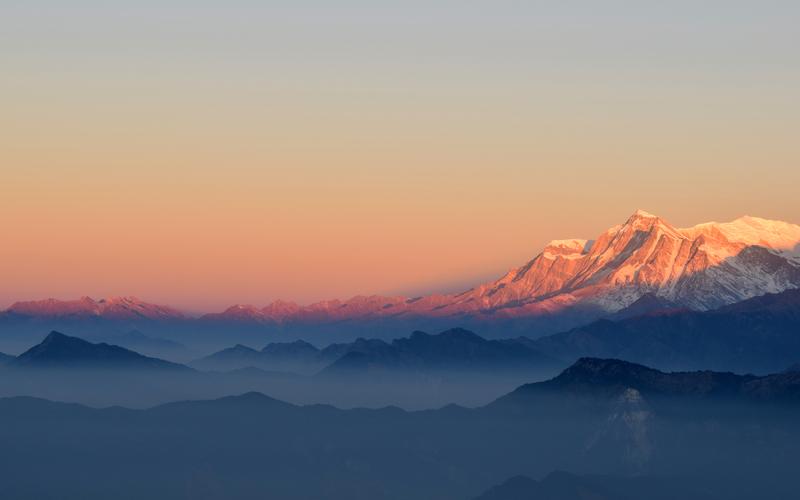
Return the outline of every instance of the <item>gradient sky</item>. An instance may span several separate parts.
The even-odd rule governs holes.
[[[530,259],[551,238],[592,237],[642,207],[680,226],[748,214],[800,223],[800,2],[791,1],[393,1],[25,1],[3,0],[0,11],[0,307],[22,298],[130,295],[194,310],[216,310],[233,303],[265,304],[276,298],[308,301],[359,294],[448,291],[491,278]]]

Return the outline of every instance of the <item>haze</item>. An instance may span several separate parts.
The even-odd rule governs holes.
[[[0,251],[0,304],[45,297],[132,295],[193,310],[216,310],[234,303],[264,304],[276,298],[307,301],[372,293],[417,293],[456,289],[494,276],[529,259],[551,238],[592,237],[642,207],[679,226],[738,217],[745,206],[751,215],[800,223],[797,131],[800,125],[799,5],[793,2],[602,2],[435,2],[245,2],[69,2],[50,1],[5,3],[0,21],[0,218],[4,236]]]

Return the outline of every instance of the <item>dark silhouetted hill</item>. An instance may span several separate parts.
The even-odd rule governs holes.
[[[300,340],[292,342],[274,343],[268,344],[260,351],[241,344],[217,352],[192,362],[192,366],[199,369],[226,371],[252,367],[273,371],[283,371],[303,373],[312,373],[317,371],[325,365],[320,356],[320,351],[310,343]]]
[[[415,371],[419,372],[456,371],[480,373],[485,372],[504,372],[532,370],[551,370],[564,364],[539,352],[531,345],[514,341],[487,340],[465,329],[450,329],[435,335],[416,330],[410,337],[396,339],[389,343],[379,339],[359,338],[353,342],[332,344],[321,350],[306,342],[272,343],[260,351],[241,345],[226,349],[194,362],[192,366],[203,369],[221,369],[228,370],[251,366],[274,370],[280,370],[289,367],[302,367],[300,371],[322,370],[320,376],[331,376],[361,373],[365,370],[382,371]]]
[[[76,337],[72,337],[53,331],[39,344],[23,353],[7,365],[14,368],[25,368],[29,369],[44,368],[80,368],[127,369],[189,370],[185,366],[154,358],[147,357],[130,350],[118,346],[101,343],[92,343]]]
[[[410,370],[424,372],[449,371],[453,372],[496,373],[519,371],[544,371],[557,367],[561,363],[524,344],[510,341],[487,340],[470,331],[462,329],[451,329],[436,335],[416,331],[410,337],[397,339],[388,344],[381,341],[361,342],[321,372],[320,376],[332,376],[346,374],[362,374],[368,371],[399,371]]]
[[[582,358],[557,376],[547,381],[523,385],[511,393],[499,399],[495,404],[508,400],[523,400],[527,397],[542,394],[575,395],[596,398],[610,398],[618,396],[628,389],[634,389],[646,397],[669,397],[689,400],[704,399],[752,400],[795,403],[800,401],[800,372],[783,372],[764,376],[740,375],[728,372],[699,371],[689,372],[664,372],[638,364],[615,359]]]
[[[618,358],[666,369],[709,369],[725,371],[769,373],[781,370],[800,359],[800,290],[794,289],[780,293],[761,296],[715,310],[702,312],[686,311],[671,311],[647,314],[618,321],[602,320],[562,333],[542,338],[529,343],[543,352],[557,358],[569,361],[584,357]]]

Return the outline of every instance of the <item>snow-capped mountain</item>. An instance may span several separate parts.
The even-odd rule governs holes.
[[[359,296],[346,300],[327,300],[303,306],[291,302],[277,301],[265,306],[235,305],[222,312],[204,315],[200,321],[262,325],[305,324],[326,324],[354,320],[411,320],[425,318],[459,321],[472,320],[487,323],[528,318],[551,318],[573,316],[570,321],[558,323],[554,328],[577,324],[622,310],[646,296],[650,299],[639,302],[702,310],[714,308],[756,296],[800,287],[800,225],[746,216],[727,223],[706,223],[687,228],[678,228],[657,216],[638,210],[623,223],[610,228],[593,239],[564,239],[551,241],[533,259],[496,280],[457,294],[439,294],[412,298],[397,296]],[[74,301],[49,300],[16,303],[6,311],[17,315],[52,317],[99,317],[115,319],[182,319],[181,313],[170,308],[146,303],[130,297],[95,300],[85,297]]]
[[[708,223],[688,228],[676,228],[657,216],[638,210],[622,225],[612,227],[593,240],[556,240],[547,245],[541,253],[525,265],[511,271],[495,282],[478,287],[457,297],[451,307],[477,307],[481,309],[509,309],[515,313],[534,312],[550,302],[555,305],[594,304],[609,312],[620,310],[648,293],[680,305],[695,309],[709,309],[755,296],[800,286],[800,265],[795,256],[800,246],[800,226],[746,216],[729,223]]]
[[[149,319],[154,320],[181,319],[185,316],[180,311],[166,306],[151,304],[140,300],[135,297],[113,297],[96,300],[85,296],[75,300],[64,300],[50,299],[16,302],[7,309],[5,313],[27,316],[47,318],[70,318],[75,319],[97,317],[108,319],[123,319],[128,320]]]
[[[259,309],[248,306],[236,306],[215,317],[239,318],[243,309],[251,311],[247,318],[273,322],[299,320],[312,321],[375,317],[435,316],[522,317],[556,313],[582,307],[608,313],[619,311],[646,295],[657,297],[677,306],[705,310],[760,295],[800,287],[800,225],[746,216],[727,223],[706,223],[688,228],[677,228],[657,216],[638,210],[623,224],[612,227],[592,240],[568,239],[552,241],[534,258],[523,266],[511,270],[499,279],[458,294],[409,298],[401,297],[361,296],[345,301],[324,301],[303,307],[282,302]]]

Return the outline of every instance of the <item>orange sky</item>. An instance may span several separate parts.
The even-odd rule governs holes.
[[[549,19],[516,4],[491,11],[421,12],[422,4],[394,11],[346,9],[333,19],[307,12],[183,12],[178,29],[169,9],[61,11],[55,2],[41,13],[17,6],[1,22],[3,77],[0,81],[0,220],[4,235],[0,249],[0,306],[30,298],[129,295],[194,310],[216,310],[233,303],[265,304],[276,297],[301,301],[375,293],[414,293],[454,289],[493,277],[535,255],[549,238],[592,237],[642,207],[680,226],[748,214],[800,223],[800,170],[797,38],[792,4],[752,13],[735,1],[728,20],[686,8],[663,13],[656,7],[602,16],[581,11],[549,12]]]

